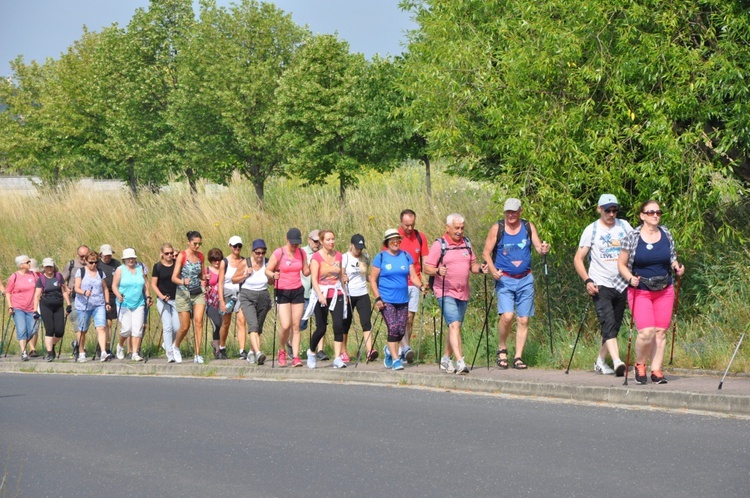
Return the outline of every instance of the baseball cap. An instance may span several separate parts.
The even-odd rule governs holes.
[[[290,228],[285,236],[290,244],[301,244],[302,241],[301,232],[298,228]]]
[[[100,246],[100,251],[99,249],[100,256],[113,255],[114,253],[112,246],[108,244],[104,244]]]
[[[509,198],[505,201],[504,206],[504,211],[516,211],[520,209],[521,209],[521,202],[519,199],[515,198]]]
[[[364,237],[360,234],[356,234],[352,236],[351,240],[351,244],[357,249],[362,249],[366,247],[365,245],[365,241]]]
[[[54,267],[55,265],[53,258],[44,258],[42,262],[42,267]]]
[[[267,249],[266,243],[265,243],[263,239],[255,239],[252,243],[252,251],[254,251],[261,248],[263,249]]]
[[[618,207],[619,204],[615,196],[611,194],[602,194],[599,199],[598,204],[601,208],[605,210],[614,207]]]
[[[309,238],[316,242],[320,241],[319,240],[319,230],[317,229],[313,230],[309,233]]]
[[[135,250],[132,248],[127,248],[123,250],[121,259],[126,259],[133,258],[133,259],[137,258]]]
[[[228,245],[230,246],[234,246],[238,244],[241,245],[243,244],[242,238],[236,235],[229,238]]]

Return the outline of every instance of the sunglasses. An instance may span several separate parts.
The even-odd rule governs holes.
[[[240,249],[244,246],[241,244],[237,244],[230,246],[235,249]]]
[[[173,256],[177,253],[173,252],[163,252],[165,253],[161,253],[165,256]]]
[[[31,261],[26,261],[22,264],[25,264],[30,265],[31,263]]]
[[[655,215],[660,216],[662,216],[663,212],[662,210],[647,210],[649,211],[645,211],[642,213],[651,216]]]
[[[254,251],[254,254],[259,255],[265,255],[266,253],[266,251]]]
[[[98,262],[96,261],[87,261],[86,263],[90,265],[94,265]]]
[[[191,242],[191,245],[196,246],[201,246],[202,244],[202,242]]]
[[[608,214],[617,214],[619,211],[619,209],[615,208],[611,208],[604,211],[604,212]]]

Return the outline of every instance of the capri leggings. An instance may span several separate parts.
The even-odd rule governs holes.
[[[668,329],[670,325],[673,308],[674,298],[674,287],[671,285],[664,289],[659,291],[642,290],[631,288],[628,293],[628,298],[629,304],[634,312],[634,319],[637,330],[654,327],[661,329]]]
[[[50,337],[63,338],[65,326],[64,311],[64,303],[54,304],[45,303],[42,299],[39,304],[40,315],[45,328],[45,336]]]
[[[218,308],[211,306],[206,306],[206,314],[210,320],[213,327],[213,334],[212,336],[213,340],[218,341],[220,340],[220,329],[222,324],[223,316],[219,312]]]
[[[319,301],[315,307],[314,312],[316,324],[316,329],[312,336],[311,341],[310,349],[315,351],[318,344],[326,332],[328,320],[328,313],[330,309],[333,298],[327,298],[327,307],[322,307]],[[330,311],[333,320],[334,342],[343,342],[343,313],[345,305],[343,294],[337,295],[334,309]]]
[[[399,304],[385,303],[385,306],[383,310],[383,317],[388,330],[388,342],[400,342],[405,334],[408,315],[408,302]]]
[[[343,334],[348,334],[353,321],[353,312],[355,308],[359,316],[361,326],[363,331],[370,331],[372,327],[371,322],[371,312],[372,312],[370,296],[367,294],[360,296],[350,296],[351,308],[343,322]]]

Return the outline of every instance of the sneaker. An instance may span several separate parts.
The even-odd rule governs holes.
[[[53,352],[47,352],[45,359],[46,362],[52,362],[55,358],[55,353]]]
[[[469,373],[469,369],[466,364],[464,358],[462,358],[456,362],[456,374],[465,375]]]
[[[265,363],[266,359],[266,355],[261,351],[259,351],[259,352],[255,354],[256,361],[258,365],[262,365]]]
[[[389,369],[393,367],[393,363],[394,361],[389,350],[387,345],[385,346],[384,347],[384,367]]]
[[[244,355],[246,356],[246,361],[250,364],[256,364],[256,355],[252,352],[248,352]]]
[[[133,352],[131,358],[132,360],[137,362],[142,361],[143,361],[143,359],[139,354],[138,352]]]
[[[335,357],[333,361],[333,368],[338,369],[346,368],[346,364],[342,359],[341,357]]]
[[[440,369],[446,372],[447,373],[454,373],[456,370],[452,361],[449,357],[443,357],[441,358],[440,365]]]
[[[125,356],[125,360],[131,360],[132,358],[132,353],[127,353]]]
[[[24,350],[21,355],[22,362],[23,361],[29,361],[29,356],[25,350]]]
[[[173,345],[172,348],[173,361],[179,364],[183,361],[179,347],[177,347]]]
[[[224,360],[228,360],[228,356],[226,350],[226,348],[220,348],[219,350],[220,358],[218,359]]]
[[[379,354],[379,352],[375,349],[371,349],[367,354],[367,361],[371,362],[376,360],[378,358]]]
[[[401,359],[400,358],[393,360],[392,367],[393,371],[404,370],[404,367]]]
[[[291,367],[300,367],[302,366],[302,362],[299,356],[294,356],[296,357],[293,357],[291,365],[293,366]]]
[[[341,360],[345,363],[349,363],[350,362],[350,358],[345,350],[344,352],[342,352],[340,356]]]
[[[312,351],[308,349],[307,354],[307,367],[310,369],[316,369],[317,355],[312,352]]]
[[[71,357],[72,359],[76,359],[77,357],[75,352],[77,352],[79,348],[79,344],[77,340],[73,340],[71,343]]]
[[[652,383],[659,384],[666,384],[668,383],[664,376],[663,377],[663,372],[660,370],[653,370],[651,374],[651,379]]]
[[[169,349],[166,348],[166,345],[163,346],[165,346],[164,349],[165,349],[168,362],[168,363],[172,363],[175,362],[175,357],[172,349],[171,348]]]
[[[636,384],[647,384],[646,365],[644,364],[640,364],[636,363],[634,366],[635,376],[635,380]]]
[[[31,350],[28,356],[31,358],[35,358],[40,356],[36,350]]]
[[[88,361],[88,358],[87,360],[86,355],[84,351],[83,353],[79,353],[78,357],[76,361],[79,363],[83,363]]]
[[[278,351],[278,361],[279,365],[283,367],[286,366],[287,362],[287,356],[286,351],[282,349]],[[308,364],[309,362],[309,357],[308,359]]]
[[[598,359],[596,360],[594,368],[597,373],[605,375],[612,375],[616,372],[605,362]]]
[[[330,359],[327,355],[324,350],[323,350],[316,352],[316,356],[317,360],[322,361],[329,361]]]
[[[214,359],[216,360],[220,360],[221,359],[221,355],[219,349],[215,348],[213,348]]]
[[[109,357],[108,353],[104,352],[102,352],[100,356],[100,362],[106,362],[109,358]]]
[[[403,355],[406,362],[410,364],[414,362],[415,355],[413,350],[409,347],[407,347]]]
[[[247,360],[248,354],[245,350],[240,350],[238,355],[239,359],[243,360]]]
[[[614,365],[615,375],[618,377],[623,377],[625,373],[626,368],[626,364],[625,363],[618,359],[614,361]]]
[[[119,360],[123,360],[125,357],[125,349],[121,346],[118,343],[116,350],[116,358]]]

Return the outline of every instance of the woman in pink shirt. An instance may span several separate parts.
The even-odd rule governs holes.
[[[280,366],[287,366],[287,355],[283,345],[287,343],[291,331],[292,335],[292,367],[299,367],[303,365],[299,356],[300,342],[300,324],[304,309],[304,289],[300,275],[309,276],[310,272],[306,255],[300,247],[302,240],[300,229],[290,228],[286,235],[287,243],[273,252],[266,266],[266,275],[274,280],[274,297],[277,308],[277,314],[280,324],[280,344],[282,348],[278,350],[278,361]]]
[[[34,299],[36,288],[36,282],[35,275],[29,270],[31,263],[30,258],[26,255],[20,255],[14,259],[18,270],[8,278],[6,289],[6,301],[10,314],[13,318],[16,328],[16,334],[21,351],[22,361],[28,361],[29,357],[26,351],[27,342],[31,339],[35,331],[35,323],[40,318],[34,307]]]

